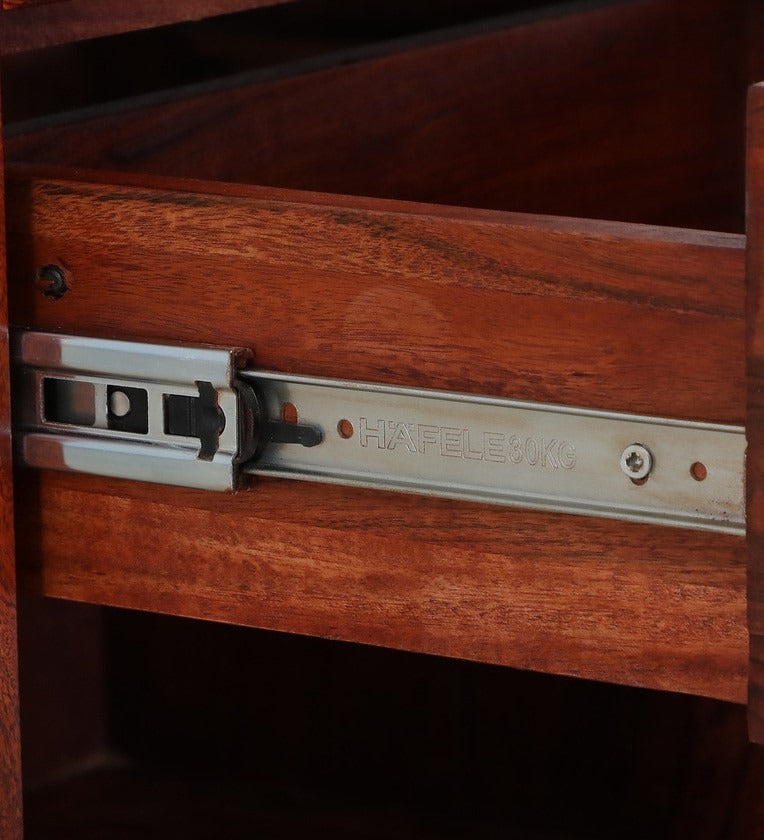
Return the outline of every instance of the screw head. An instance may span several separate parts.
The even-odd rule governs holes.
[[[60,266],[53,264],[48,264],[39,268],[37,275],[37,286],[45,297],[52,300],[57,300],[64,296],[69,288],[65,272]]]
[[[620,464],[622,470],[631,480],[640,480],[645,478],[650,474],[653,464],[653,459],[649,450],[643,444],[635,443],[626,447],[621,455]]]

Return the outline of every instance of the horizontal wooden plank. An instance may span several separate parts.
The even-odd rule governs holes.
[[[95,481],[74,483],[48,474],[37,483],[27,480],[21,496],[22,535],[30,548],[22,564],[22,586],[41,594],[459,657],[531,669],[744,701],[746,655],[743,541],[736,538],[670,532],[537,515],[500,512],[427,500],[412,506],[408,499],[269,483],[234,498],[186,498],[174,492]]]
[[[272,5],[290,0],[184,0],[183,4],[168,0],[131,0],[127,3],[116,3],[111,0],[69,0],[53,2],[49,0],[3,0],[3,8],[16,11],[14,15],[5,17],[0,32],[0,54],[9,54],[87,39],[241,11],[248,9]]]
[[[724,0],[640,0],[581,9],[578,3],[532,21],[527,15],[498,22],[499,29],[426,46],[391,46],[393,54],[279,79],[242,78],[156,103],[142,99],[119,110],[85,114],[70,124],[39,128],[8,139],[10,159],[142,172],[528,212],[591,217],[743,232],[744,216],[744,146],[746,19],[741,3]]]
[[[260,366],[276,370],[487,393],[499,396],[722,422],[743,422],[745,363],[736,351],[742,340],[744,238],[740,236],[312,194],[288,191],[119,176],[125,186],[23,177],[9,184],[12,278],[35,277],[34,266],[60,261],[76,291],[59,306],[40,296],[34,282],[16,282],[12,304],[16,323],[59,328],[62,314],[85,318],[94,332],[113,337],[220,342],[254,346]],[[703,364],[689,364],[687,354],[703,350]],[[171,189],[143,189],[141,183],[163,183]],[[143,286],[152,276],[150,307]],[[200,305],[205,309],[205,324],[199,324]]]
[[[120,338],[196,341],[251,346],[262,367],[691,418],[742,422],[745,401],[743,314],[743,238],[736,236],[356,199],[264,189],[122,177],[115,184],[15,172],[8,193],[12,319],[19,325]],[[26,589],[51,595],[370,643],[742,701],[746,693],[745,541],[730,536],[516,511],[390,494],[272,481],[233,497],[62,475],[19,475],[19,526],[28,549],[19,572]],[[59,301],[46,300],[35,288],[36,268],[53,261],[67,268],[72,290]]]

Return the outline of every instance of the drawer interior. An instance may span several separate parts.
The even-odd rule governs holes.
[[[362,15],[348,12],[348,4],[299,3],[197,25],[115,38],[5,59],[8,160],[170,175],[445,204],[740,232],[744,224],[745,88],[763,69],[760,3],[740,1],[637,0],[629,3],[484,3],[453,3],[407,13],[379,2]],[[50,78],[68,80],[58,96],[52,95]],[[492,18],[501,6],[509,14]],[[136,72],[135,54],[143,56]]]

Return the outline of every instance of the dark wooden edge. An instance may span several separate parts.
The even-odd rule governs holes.
[[[3,0],[0,4],[0,11],[10,11],[20,9],[18,8],[34,5],[40,5],[55,2],[62,2],[62,0]]]
[[[7,54],[20,52],[98,37],[243,11],[254,8],[276,5],[290,0],[185,0],[181,3],[170,0],[131,0],[131,2],[115,3],[110,0],[69,0],[47,4],[27,4],[17,7],[5,0],[3,10],[14,10],[14,15],[4,18],[0,36],[0,54]]]
[[[11,840],[21,837],[21,788],[16,605],[13,498],[10,428],[10,403],[7,316],[7,290],[5,274],[5,235],[0,238],[0,839]],[[2,158],[2,145],[0,141],[0,225],[4,232],[4,200]]]
[[[749,98],[748,123],[747,240],[747,340],[748,396],[747,431],[748,438],[747,477],[748,563],[748,615],[750,639],[749,704],[749,734],[753,741],[764,743],[764,281],[762,253],[764,246],[764,83],[751,88]]]
[[[531,229],[601,238],[694,246],[740,252],[746,245],[742,234],[724,231],[560,215],[519,212],[440,203],[372,197],[361,195],[256,185],[248,183],[212,180],[204,177],[186,177],[78,166],[18,162],[9,161],[5,168],[10,182],[63,181],[98,187],[111,184],[146,190],[159,190],[215,197],[288,203],[308,207],[312,206],[394,213],[408,216],[442,218],[470,222],[500,223],[520,229]],[[697,289],[686,295],[689,302],[697,295]],[[716,308],[727,309],[725,303],[719,307],[718,299]],[[739,310],[735,304],[734,314],[739,317]]]

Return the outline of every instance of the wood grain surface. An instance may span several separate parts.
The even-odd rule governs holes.
[[[75,179],[21,170],[12,173],[8,192],[12,319],[15,324],[114,338],[203,342],[250,346],[264,368],[699,419],[741,423],[745,404],[743,291],[744,241],[740,236],[521,215],[132,176]],[[19,575],[26,590],[61,597],[197,617],[744,701],[746,687],[745,542],[737,537],[307,484],[265,480],[234,497],[68,475],[20,472],[18,525],[25,548]],[[35,288],[36,268],[52,261],[66,267],[72,290],[59,301],[46,300]]]
[[[0,7],[0,11],[18,9],[24,6],[39,5],[43,3],[57,2],[61,2],[61,0],[2,0]]]
[[[154,104],[143,99],[115,112],[90,112],[74,123],[40,128],[9,138],[9,159],[131,171],[528,212],[567,215],[742,232],[744,224],[744,127],[747,50],[744,3],[724,0],[639,0],[582,11],[578,4],[537,20],[507,18],[502,28],[423,47],[410,44],[394,54],[270,81],[242,80]]]
[[[23,6],[40,6],[46,3],[61,3],[63,0],[3,0],[0,4],[0,11],[12,11],[15,9],[19,9]]]
[[[4,17],[0,33],[0,54],[19,52],[139,29],[145,29],[188,20],[193,20],[289,1],[285,0],[185,0],[181,3],[170,0],[134,0],[124,3],[116,3],[111,0],[69,0],[43,3],[24,0],[3,0],[3,9],[15,9],[15,14]]]
[[[21,776],[19,718],[16,592],[13,509],[13,499],[7,317],[5,238],[0,239],[0,836],[5,840],[21,840]],[[0,227],[3,227],[4,215],[2,142],[0,140]]]
[[[753,740],[764,744],[764,496],[764,364],[764,85],[756,85],[751,89],[749,99],[748,161],[747,274],[748,289],[747,310],[748,409],[747,430],[748,441],[747,470],[749,572],[748,577],[748,615],[750,634],[749,721],[749,731]]]

